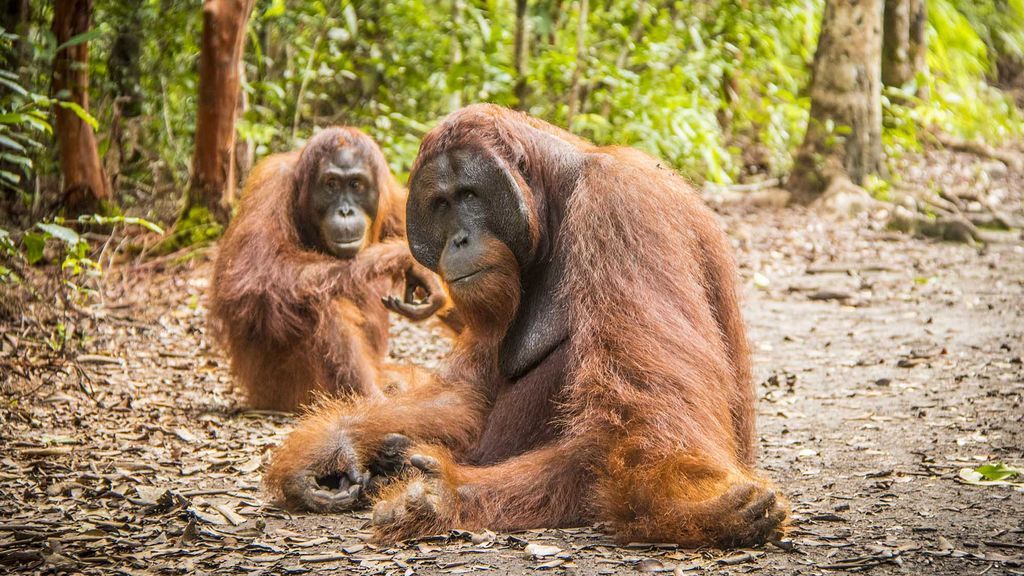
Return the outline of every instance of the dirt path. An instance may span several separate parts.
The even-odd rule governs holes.
[[[392,548],[374,548],[363,543],[365,514],[335,517],[291,516],[263,502],[258,486],[265,457],[294,423],[289,416],[238,412],[232,398],[224,360],[206,339],[202,299],[209,265],[145,275],[135,272],[123,292],[109,289],[89,326],[88,355],[80,357],[81,374],[69,364],[52,372],[40,365],[26,379],[8,374],[0,391],[0,570],[112,573],[280,573],[437,574],[530,572],[543,569],[569,574],[607,574],[632,572],[818,574],[860,569],[875,574],[1024,574],[1024,491],[959,483],[958,470],[997,461],[1024,467],[1024,249],[1017,232],[984,249],[926,242],[869,230],[864,221],[836,225],[802,213],[789,211],[725,217],[739,254],[745,286],[745,308],[755,349],[763,465],[791,499],[795,521],[788,546],[723,554],[661,546],[616,547],[596,529],[534,531],[515,534],[455,535]],[[438,360],[445,346],[438,332],[405,325],[396,328],[395,356],[429,364]],[[522,549],[527,542],[559,547],[560,554],[529,559]],[[0,325],[0,354],[16,354],[8,328]]]

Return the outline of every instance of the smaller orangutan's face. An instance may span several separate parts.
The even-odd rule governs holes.
[[[322,247],[328,252],[338,258],[346,259],[354,257],[366,244],[378,209],[379,192],[370,161],[352,147],[340,147],[320,163],[318,177],[311,183],[310,198],[310,208],[318,226]]]

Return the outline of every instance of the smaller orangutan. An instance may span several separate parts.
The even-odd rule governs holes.
[[[230,356],[231,368],[252,409],[294,410],[314,399],[317,394],[381,396],[381,361],[388,349],[388,308],[414,320],[426,319],[448,301],[436,277],[412,258],[405,237],[405,193],[393,177],[376,142],[355,128],[335,127],[318,133],[299,151],[274,155],[257,164],[248,178],[239,211],[222,240],[215,264],[210,311],[214,332]],[[403,297],[389,295],[404,276],[405,288]]]

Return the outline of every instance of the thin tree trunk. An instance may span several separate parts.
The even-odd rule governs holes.
[[[994,35],[991,44],[989,57],[995,59],[994,81],[999,88],[1012,92],[1019,107],[1024,107],[1024,55],[1022,55],[1019,47],[1015,48],[1011,45],[1014,32],[1010,32],[1005,38],[1000,38],[1001,35]],[[1015,9],[1011,4],[1011,0],[995,0],[994,5],[995,12],[1006,15],[1012,14]]]
[[[914,79],[919,72],[924,72],[926,68],[926,0],[885,0],[882,59],[882,80],[884,85],[892,87],[903,87]]]
[[[142,98],[141,89],[141,71],[140,64],[142,24],[141,11],[142,0],[126,0],[117,4],[117,24],[115,37],[108,60],[108,76],[114,88],[114,98],[119,101],[121,115],[125,117],[138,117],[141,113]]]
[[[63,204],[68,214],[78,214],[99,210],[111,197],[109,185],[102,171],[96,139],[91,127],[72,110],[61,106],[55,106],[56,132],[60,155],[60,164],[64,181]],[[55,57],[52,81],[52,91],[55,98],[76,104],[84,110],[89,110],[88,87],[88,42],[84,42],[59,50]],[[92,0],[57,0],[54,5],[53,32],[59,46],[72,38],[89,30],[92,7]]]
[[[245,179],[254,163],[255,153],[255,144],[251,138],[238,138],[236,134],[235,153],[236,175],[235,182],[236,186],[241,184]],[[236,118],[241,118],[249,108],[249,97],[245,90],[240,88],[238,91]],[[240,84],[244,84],[246,76],[245,71],[244,64],[242,62],[240,72]]]
[[[183,216],[187,216],[193,207],[205,207],[218,222],[224,223],[228,221],[236,187],[234,146],[235,136],[235,124],[240,84],[240,67],[244,44],[246,26],[255,0],[206,0],[203,7],[203,28],[199,67],[199,87],[197,121],[191,185],[187,194]]]
[[[327,26],[322,27],[315,40],[303,70],[294,108],[291,138],[292,142],[297,141],[303,102],[309,83],[313,75],[312,70],[319,48],[328,31]]]
[[[570,87],[567,118],[566,122],[567,126],[571,131],[571,124],[574,117],[580,110],[582,85],[581,80],[582,70],[585,64],[585,43],[589,6],[588,0],[579,0],[580,4],[576,43],[576,60]]]
[[[460,67],[463,61],[463,49],[461,40],[459,34],[463,27],[463,15],[465,8],[463,0],[452,0],[452,28],[450,36],[451,47],[450,52],[450,66],[456,70]],[[453,111],[462,107],[463,103],[461,82],[458,80],[449,86],[450,95],[449,98],[449,110]],[[454,77],[450,72],[449,81]]]
[[[927,31],[928,27],[927,0],[910,0],[911,4],[910,17],[910,35],[909,46],[911,66],[917,72],[928,72],[927,57]]]
[[[881,88],[882,0],[827,0],[812,73],[810,118],[805,139],[795,158],[794,167],[787,184],[795,202],[807,203],[819,197],[837,177],[846,177],[859,186],[869,174],[882,173],[884,169],[881,142]]]
[[[516,0],[516,20],[514,54],[514,65],[516,76],[515,93],[517,101],[515,109],[526,110],[527,106],[528,87],[526,73],[529,54],[529,38],[528,21],[526,17],[527,9],[527,0]]]
[[[108,178],[113,192],[118,189],[119,177],[132,149],[130,145],[126,147],[125,139],[131,141],[130,135],[135,133],[135,119],[142,114],[142,103],[140,57],[141,51],[141,0],[128,0],[120,3],[111,11],[116,23],[116,33],[107,63],[108,77],[113,87],[113,102],[108,134],[108,148],[103,160],[104,171]]]

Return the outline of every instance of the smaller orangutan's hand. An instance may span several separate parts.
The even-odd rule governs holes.
[[[429,317],[443,307],[447,300],[445,293],[436,276],[425,268],[417,264],[413,264],[405,273],[405,289],[403,298],[391,295],[382,298],[385,307],[414,321],[420,321]],[[418,292],[423,292],[422,296],[418,296]]]

